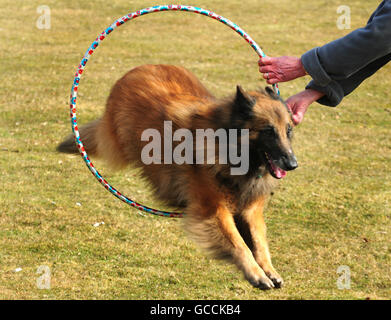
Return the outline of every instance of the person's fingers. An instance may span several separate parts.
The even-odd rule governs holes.
[[[300,124],[302,122],[304,115],[303,113],[296,113],[298,114],[293,114],[292,117],[293,123],[296,125]]]
[[[268,84],[269,82],[269,81],[275,78],[274,74],[272,73],[267,72],[263,74],[263,78],[267,80]]]
[[[270,57],[265,56],[265,57],[260,58],[258,62],[259,65],[261,66],[268,65],[272,64],[273,60],[271,57]]]
[[[298,125],[301,121],[302,120],[302,116],[299,112],[300,107],[299,106],[296,102],[295,100],[295,96],[294,96],[287,98],[286,103],[287,107],[291,110],[292,114],[292,120],[294,124],[294,125]]]
[[[293,115],[292,114],[292,119],[295,125],[298,125],[303,119],[306,112],[308,108],[308,106],[309,105],[305,104],[294,103],[291,107]]]
[[[286,101],[285,102],[285,103],[287,107],[293,115],[293,113],[294,113],[290,104]]]
[[[274,78],[270,79],[270,77],[267,81],[267,83],[272,85],[275,84],[279,82],[277,78]]]
[[[285,102],[292,111],[292,119],[295,125],[298,125],[303,119],[305,114],[312,103],[324,95],[323,93],[311,89],[307,89],[293,96],[289,97]]]
[[[291,110],[291,111],[294,116],[297,112],[297,106],[294,104],[289,102],[289,100],[286,100],[287,107]]]
[[[263,78],[266,79],[268,84],[274,84],[279,82],[279,80],[275,75],[274,73],[266,72],[267,73],[263,73]]]
[[[268,73],[273,72],[273,67],[270,65],[266,65],[268,66],[261,66],[259,69],[260,72],[263,73],[270,72]]]

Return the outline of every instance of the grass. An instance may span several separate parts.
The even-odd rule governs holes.
[[[68,115],[68,97],[74,73],[85,51],[98,34],[117,18],[125,14],[156,3],[152,1],[112,1],[109,7],[105,1],[44,1],[51,9],[51,30],[39,30],[35,25],[39,15],[36,10],[42,1],[0,0],[0,75],[1,79],[0,94],[0,299],[366,299],[391,299],[391,240],[391,154],[390,129],[391,119],[390,88],[391,84],[390,67],[386,66],[334,109],[314,104],[302,124],[295,131],[295,150],[301,166],[282,181],[267,210],[268,235],[274,264],[286,281],[284,289],[265,292],[252,288],[235,268],[208,258],[185,237],[180,220],[143,216],[107,193],[88,172],[79,156],[67,156],[55,152],[55,146],[70,130]],[[249,90],[264,85],[257,70],[257,56],[244,41],[225,26],[205,17],[181,13],[166,12],[138,18],[115,31],[97,50],[87,67],[80,86],[79,103],[79,123],[85,123],[101,115],[111,84],[130,68],[145,63],[164,63],[179,64],[191,69],[218,97],[232,93],[238,82]],[[192,3],[214,11],[236,22],[254,38],[269,55],[299,55],[313,47],[324,44],[349,32],[336,27],[338,1],[333,0],[311,3],[295,0],[244,0],[239,7],[236,1],[218,0],[209,3],[203,0]],[[99,160],[96,165],[105,177],[122,192],[150,206],[162,207],[132,171],[112,172]],[[350,1],[352,29],[362,26],[379,2],[372,1]],[[37,269],[41,265],[49,266],[52,274],[51,289],[43,290],[36,287]],[[342,265],[350,266],[351,274],[351,290],[337,289],[337,268]],[[286,98],[305,87],[308,77],[280,85],[282,94]],[[92,225],[100,220],[106,223],[96,228]]]

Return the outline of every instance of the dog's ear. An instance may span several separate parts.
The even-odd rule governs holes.
[[[274,99],[277,100],[279,100],[279,97],[271,87],[267,86],[266,85],[265,89],[269,96]]]
[[[253,108],[256,102],[254,98],[247,94],[240,85],[237,85],[237,90],[233,108],[233,113],[237,117],[246,120],[250,119],[253,115]]]
[[[275,92],[273,89],[267,86],[268,87],[265,87],[266,92],[268,93],[270,97],[276,100],[280,100],[281,102],[285,107],[291,118],[292,120],[292,111],[287,105],[285,101],[277,94]]]

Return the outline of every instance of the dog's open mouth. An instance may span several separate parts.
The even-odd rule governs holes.
[[[287,173],[286,172],[286,171],[277,166],[269,155],[265,152],[265,155],[268,162],[267,165],[267,167],[272,176],[277,179],[281,179],[285,177]]]

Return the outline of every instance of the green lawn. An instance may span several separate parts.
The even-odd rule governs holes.
[[[0,299],[366,299],[391,299],[391,139],[390,67],[386,66],[335,109],[313,104],[302,125],[296,128],[294,145],[300,166],[282,181],[266,212],[269,238],[274,265],[287,283],[283,289],[264,292],[251,287],[236,268],[206,257],[183,233],[180,220],[140,215],[136,210],[119,201],[102,188],[88,171],[80,157],[55,153],[55,146],[71,131],[68,114],[68,98],[74,74],[83,54],[98,34],[120,16],[157,3],[152,1],[74,1],[0,0],[0,187]],[[256,53],[238,35],[222,24],[198,15],[174,12],[165,12],[141,17],[122,26],[103,42],[91,59],[81,82],[78,103],[79,123],[85,123],[101,115],[111,85],[128,70],[143,63],[177,64],[190,68],[218,97],[233,93],[237,83],[250,90],[265,84],[258,72]],[[350,32],[336,27],[338,1],[256,0],[217,0],[212,2],[203,0],[190,3],[216,12],[238,24],[252,36],[269,55],[297,55]],[[97,160],[95,164],[108,180],[123,193],[147,205],[162,208],[132,170],[114,172]],[[363,25],[380,1],[350,1],[352,29]],[[41,30],[36,27],[37,7],[44,4],[51,8],[51,30]],[[51,289],[38,289],[36,270],[41,265],[49,265],[51,272]],[[338,266],[349,266],[351,273],[351,290],[337,289]],[[279,85],[284,98],[302,90],[309,78]],[[104,225],[92,226],[102,220]]]

